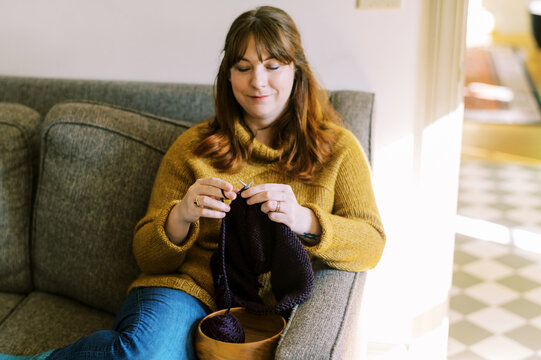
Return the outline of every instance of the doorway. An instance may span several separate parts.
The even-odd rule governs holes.
[[[448,359],[533,359],[541,356],[541,277],[541,110],[538,93],[541,88],[541,50],[535,42],[531,29],[527,1],[470,0],[465,61],[464,117],[454,261],[453,282],[450,298]]]

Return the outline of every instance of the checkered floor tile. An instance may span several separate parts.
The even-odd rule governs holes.
[[[528,360],[541,359],[541,166],[510,163],[486,163],[475,160],[463,159],[461,167],[453,285],[451,292],[449,316],[450,322],[448,349],[448,360]]]

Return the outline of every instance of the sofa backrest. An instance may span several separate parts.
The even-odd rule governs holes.
[[[44,117],[54,105],[67,100],[88,100],[108,103],[173,119],[178,119],[194,123],[210,117],[213,113],[212,87],[207,85],[137,82],[86,80],[38,78],[0,76],[0,101],[24,104],[36,110]]]
[[[26,277],[26,286],[16,291],[28,291],[28,269],[32,269],[33,285],[40,290],[65,295],[100,309],[116,312],[125,296],[126,288],[139,272],[132,254],[132,238],[134,225],[145,213],[155,174],[162,157],[175,139],[188,127],[211,116],[213,111],[212,86],[201,85],[140,83],[0,77],[0,101],[18,102],[36,110],[45,117],[42,126],[36,133],[41,133],[40,168],[32,214],[31,239],[27,233],[18,233],[17,238],[26,254],[10,252],[2,256],[26,256],[26,260],[18,263]],[[371,147],[370,136],[373,94],[353,91],[337,91],[330,94],[331,102],[343,117],[345,125],[356,134],[369,157]],[[27,189],[0,187],[0,193],[22,192],[24,208],[19,209],[20,218],[24,217],[28,229],[32,201]],[[27,144],[29,156],[36,156],[36,139]],[[34,117],[33,123],[39,122],[39,114],[25,107],[26,116]],[[4,251],[4,244],[13,241],[4,237],[0,222],[0,245]],[[32,174],[24,178],[35,181],[36,177]],[[81,99],[87,101],[67,101],[70,99]],[[0,279],[4,276],[0,264]],[[0,121],[3,115],[0,105]],[[0,292],[4,286],[0,280]]]
[[[59,79],[0,76],[0,102],[10,102],[23,104],[37,111],[44,117],[51,108],[60,102],[68,100],[90,100],[112,104],[173,119],[196,123],[213,116],[214,105],[211,85],[140,82]],[[331,103],[344,119],[344,126],[352,131],[358,138],[369,159],[372,159],[372,148],[371,144],[372,132],[372,116],[374,97],[373,93],[357,91],[329,91]]]

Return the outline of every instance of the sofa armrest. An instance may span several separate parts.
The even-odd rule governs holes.
[[[277,348],[275,358],[279,360],[294,359],[342,359],[351,358],[348,352],[352,350],[352,343],[350,337],[354,335],[359,317],[361,299],[367,273],[353,273],[330,269],[322,269],[314,273],[314,287],[311,296],[303,303],[295,308],[292,313]]]

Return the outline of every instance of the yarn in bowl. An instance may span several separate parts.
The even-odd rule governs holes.
[[[220,310],[208,315],[199,322],[196,332],[195,339],[195,348],[197,356],[201,360],[236,360],[240,359],[253,360],[273,360],[278,340],[286,325],[285,319],[280,315],[275,314],[259,315],[248,312],[242,307]],[[229,310],[232,315],[238,319],[244,331],[245,340],[241,343],[227,342],[214,339],[203,332],[202,325],[207,319],[217,316],[224,315]]]

